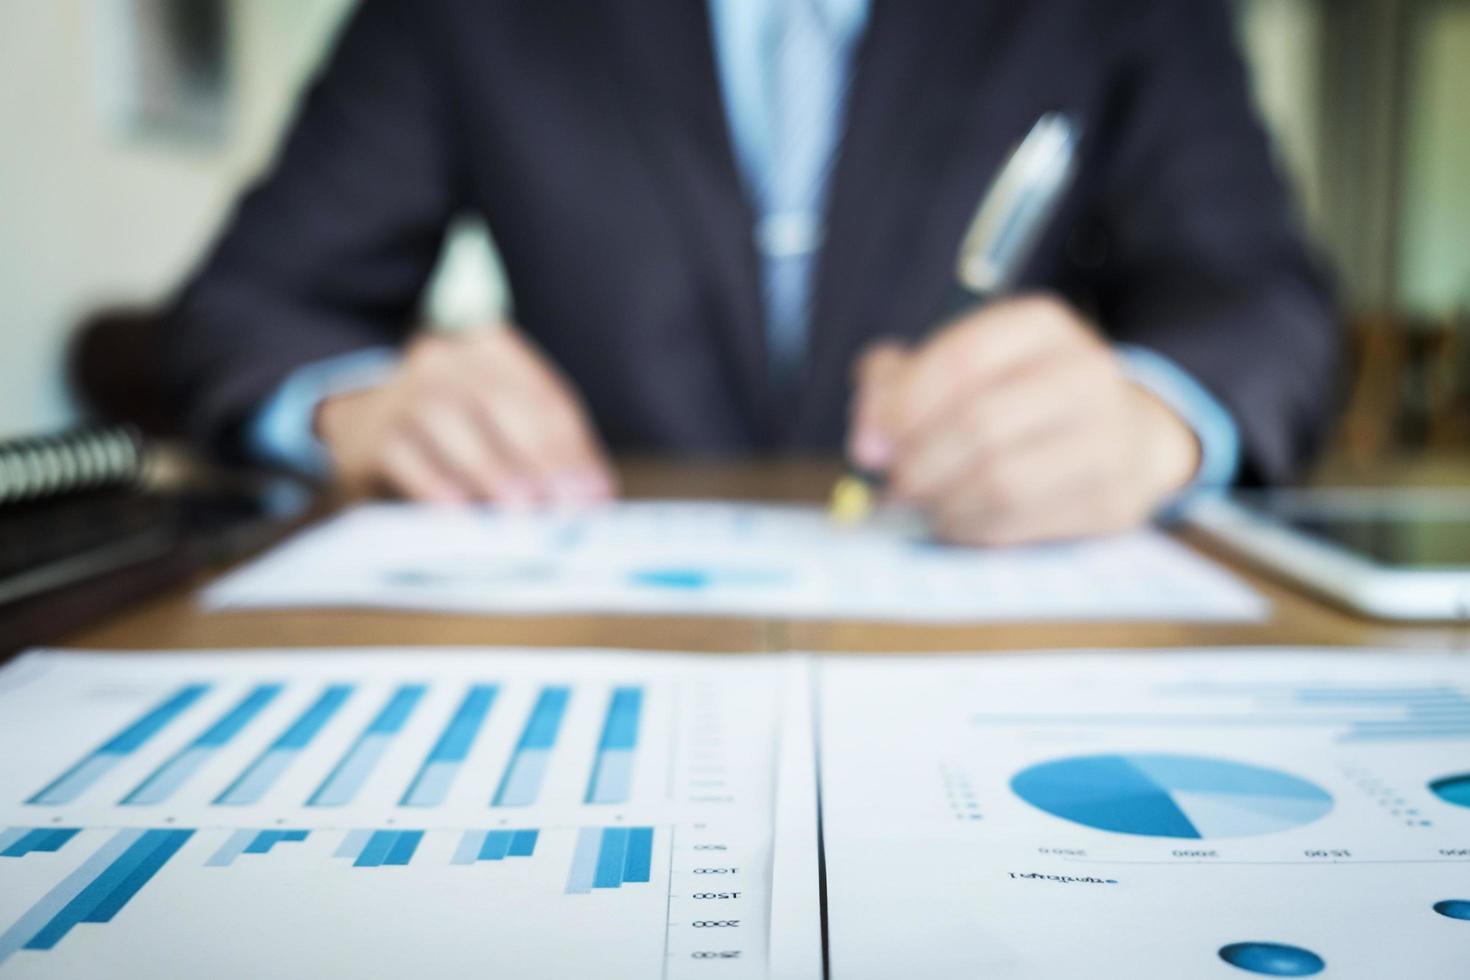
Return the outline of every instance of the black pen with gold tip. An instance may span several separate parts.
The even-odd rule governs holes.
[[[1012,151],[985,193],[963,239],[956,262],[956,313],[976,307],[1008,292],[1072,182],[1081,129],[1069,115],[1054,111],[1040,117],[1020,144]],[[829,514],[837,523],[852,524],[866,519],[872,511],[883,486],[883,474],[851,467],[834,485],[829,503]]]

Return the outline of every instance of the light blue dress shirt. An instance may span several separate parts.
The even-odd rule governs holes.
[[[773,61],[782,53],[776,36],[792,0],[708,0],[714,49],[729,129],[741,175],[757,212],[756,245],[761,257],[768,323],[777,371],[790,370],[789,358],[799,360],[805,341],[805,304],[821,242],[822,180],[797,183],[799,200],[771,172],[783,157],[772,136],[779,128],[772,109],[783,99],[776,87],[783,76]],[[376,347],[301,367],[287,378],[262,407],[248,428],[249,447],[259,459],[315,476],[326,476],[329,462],[312,429],[316,406],[327,397],[376,385],[394,368],[397,356],[393,349]],[[1116,347],[1129,378],[1153,393],[1192,427],[1201,447],[1201,460],[1191,491],[1216,490],[1229,486],[1237,473],[1240,453],[1239,431],[1228,411],[1187,372],[1156,351],[1130,344]],[[798,0],[813,6],[833,47],[821,61],[821,70],[851,74],[850,60],[868,20],[869,0]],[[832,96],[831,132],[815,134],[818,153],[834,147],[847,78],[824,79]],[[773,290],[773,284],[792,286],[797,290]]]

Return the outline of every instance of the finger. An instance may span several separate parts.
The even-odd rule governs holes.
[[[1053,356],[1070,341],[1089,342],[1089,336],[1074,323],[1072,314],[1051,299],[1022,299],[989,306],[946,327],[918,352],[898,397],[897,436],[904,441],[940,419],[970,393],[1022,368],[1029,362]]]
[[[596,451],[586,448],[590,439],[579,432],[580,420],[568,416],[566,406],[537,393],[497,383],[495,390],[482,393],[476,400],[476,419],[488,439],[496,446],[508,468],[517,493],[542,502],[603,499],[611,493],[609,470]]]
[[[1060,488],[1056,494],[1038,502],[1041,506],[1018,513],[994,513],[980,521],[942,518],[936,520],[936,532],[948,540],[989,547],[1007,547],[1067,539],[1084,538],[1123,532],[1144,524],[1149,516],[1148,509],[1133,506],[1108,491],[1100,491],[1083,480]]]
[[[542,499],[588,502],[609,499],[616,491],[616,482],[611,465],[573,388],[559,371],[520,332],[507,328],[487,332],[477,347],[478,359],[467,359],[470,369],[481,375],[477,388],[485,393],[479,403],[479,417]]]
[[[457,404],[440,401],[421,407],[415,417],[415,430],[420,444],[432,457],[439,470],[451,475],[468,498],[483,500],[496,500],[508,478],[507,468],[499,458],[492,443],[473,421],[471,408]]]
[[[380,469],[381,477],[392,490],[410,499],[431,503],[450,504],[464,503],[465,497],[451,476],[439,470],[430,455],[410,435],[402,435],[392,439],[383,449]]]
[[[938,534],[961,543],[998,546],[1119,532],[1145,523],[1153,505],[1139,489],[1126,467],[1118,465],[1113,447],[1094,438],[1073,436],[1051,440],[1032,455],[1019,454],[1001,466],[992,466],[963,493],[957,493],[933,510],[931,520]]]
[[[572,502],[590,502],[609,499],[615,489],[612,466],[586,412],[573,392],[555,378],[543,383],[539,399],[543,407],[540,415],[544,428],[544,438],[553,470],[553,490],[558,498]]]
[[[940,423],[931,425],[900,446],[890,481],[896,497],[920,503],[942,496],[966,474],[980,466],[985,457],[1005,453],[1018,444],[1044,437],[1071,424],[1090,425],[1102,414],[1095,403],[1109,388],[1089,358],[1073,358],[1060,362],[1041,362],[973,393]]]
[[[884,472],[891,464],[896,444],[892,434],[893,398],[909,358],[908,350],[897,342],[885,341],[870,347],[860,360],[856,370],[856,388],[848,444],[848,457],[859,466],[873,471]]]
[[[1078,486],[1094,486],[1108,476],[1106,451],[1100,451],[1090,433],[1056,432],[977,463],[953,488],[926,509],[935,528],[948,537],[972,543],[992,544],[994,531],[1001,526],[1024,528],[1041,524],[1057,509],[1057,500]]]

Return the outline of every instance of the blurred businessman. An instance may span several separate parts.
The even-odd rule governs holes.
[[[222,449],[435,501],[490,500],[511,504],[598,499],[615,493],[607,448],[722,454],[845,448],[859,464],[888,472],[892,493],[923,508],[941,533],[961,542],[1007,543],[1109,531],[1137,523],[1183,492],[1288,477],[1321,439],[1331,416],[1338,345],[1329,299],[1290,219],[1290,206],[1249,99],[1225,0],[644,0],[364,0],[306,101],[274,169],[247,197],[176,308],[168,369],[197,435]],[[1065,109],[1085,126],[1078,178],[1023,274],[1018,297],[942,324],[962,232],[1007,151],[1045,110]],[[494,231],[514,301],[513,324],[456,337],[410,336],[416,302],[452,217],[478,211]]]

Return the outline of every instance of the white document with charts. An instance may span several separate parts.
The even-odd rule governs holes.
[[[951,547],[933,541],[914,517],[894,512],[863,526],[836,527],[819,508],[697,501],[633,501],[594,509],[521,513],[485,508],[440,508],[409,504],[364,504],[300,535],[207,589],[204,602],[212,608],[375,607],[493,613],[599,613],[715,615],[946,622],[1032,619],[1241,621],[1262,619],[1269,607],[1261,596],[1224,569],[1156,530],[1144,530],[1105,539],[996,550]]]
[[[0,670],[0,977],[326,976],[385,977],[997,977],[1464,976],[1470,929],[1470,664],[1459,655],[1314,651],[1103,652],[932,658],[663,655],[600,650],[402,649],[132,654],[31,653]]]

